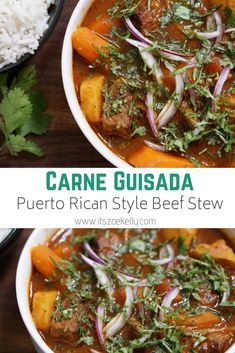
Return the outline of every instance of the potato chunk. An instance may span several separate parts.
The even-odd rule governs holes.
[[[198,231],[198,229],[192,229],[186,228],[188,229],[163,229],[162,232],[164,240],[171,240],[179,238],[180,236],[184,237],[185,243],[188,247],[192,242],[193,237],[197,235]]]
[[[40,291],[35,293],[33,297],[32,312],[32,317],[37,329],[42,330],[46,330],[49,328],[52,316],[53,309],[57,298],[58,292],[56,291],[52,291],[44,292]]]
[[[228,246],[227,245],[225,241],[221,239],[217,241],[212,244],[201,244],[196,247],[191,253],[193,257],[197,258],[201,258],[205,253],[209,253],[215,261],[219,263],[224,266],[229,266],[227,267],[235,268],[235,255],[232,249]]]
[[[103,102],[103,95],[102,93],[105,80],[105,77],[102,75],[95,75],[94,77],[88,78],[83,81],[81,85],[80,90],[81,107],[88,121],[92,123],[96,123],[100,122]]]

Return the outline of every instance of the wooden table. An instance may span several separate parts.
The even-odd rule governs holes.
[[[32,344],[25,327],[20,316],[16,300],[15,289],[15,276],[18,259],[24,244],[28,236],[31,232],[31,230],[25,230],[20,232],[7,253],[3,258],[0,258],[0,353],[35,353],[35,350]]]
[[[13,158],[7,154],[0,157],[0,167],[106,167],[111,166],[91,145],[84,136],[78,127],[69,109],[65,96],[62,84],[61,71],[61,56],[62,44],[66,27],[72,12],[78,0],[65,0],[65,3],[62,15],[52,35],[41,51],[32,58],[29,63],[34,63],[37,67],[39,83],[39,87],[48,99],[49,107],[49,112],[53,118],[52,124],[49,133],[44,136],[32,138],[44,148],[46,156],[42,158],[38,158],[27,154],[22,154],[17,158]]]

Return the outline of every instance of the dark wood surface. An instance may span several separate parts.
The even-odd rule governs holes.
[[[25,230],[20,232],[7,250],[8,251],[0,254],[0,353],[35,353],[35,349],[34,349],[28,334],[20,316],[16,300],[15,289],[15,277],[18,260],[24,244],[26,241],[28,236],[31,232],[31,230]]]
[[[68,107],[62,84],[61,71],[61,53],[63,40],[67,24],[74,8],[78,1],[76,0],[65,0],[65,3],[62,15],[51,37],[44,46],[29,62],[36,65],[38,73],[39,87],[48,99],[49,107],[49,112],[53,118],[52,124],[49,133],[44,136],[33,138],[36,141],[45,149],[46,156],[42,158],[37,158],[24,153],[17,158],[13,158],[6,154],[0,157],[0,167],[106,167],[110,165],[90,144],[79,129]]]

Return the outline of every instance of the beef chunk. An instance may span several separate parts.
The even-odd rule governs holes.
[[[132,118],[129,113],[130,106],[134,98],[132,94],[128,91],[124,84],[120,81],[116,81],[109,89],[109,94],[106,98],[102,115],[101,119],[103,130],[109,133],[118,135],[125,136],[129,135],[131,131],[131,126]]]
[[[168,0],[152,0],[150,4],[150,9],[148,9],[148,0],[141,0],[140,5],[137,7],[136,12],[137,17],[140,23],[140,29],[143,34],[149,33],[152,35],[156,34],[156,36],[159,40],[159,34],[157,31],[161,25],[160,21],[163,15],[165,10],[169,9],[170,4]],[[164,29],[163,33],[171,40],[173,39],[181,41],[185,41],[185,36],[182,30],[182,25],[178,23],[174,22],[170,22]]]
[[[212,332],[207,335],[207,340],[200,345],[199,349],[199,353],[218,353],[225,352],[231,345],[233,341],[233,337],[232,332],[227,331],[229,332]]]
[[[127,102],[131,102],[131,98],[127,97],[128,101],[123,105],[118,113],[114,115],[110,116],[107,116],[104,112],[102,115],[102,119],[101,117],[103,130],[109,133],[115,134],[117,135],[126,136],[130,134],[131,130],[131,118],[128,114],[129,107],[129,103]]]
[[[200,289],[198,292],[199,297],[200,295],[200,302],[203,306],[214,307],[218,303],[219,299],[219,295],[210,291],[209,291],[205,289]]]
[[[123,234],[121,233],[114,233],[111,231],[107,231],[109,232],[105,233],[102,231],[97,233],[96,240],[95,240],[97,248],[97,253],[98,251],[99,256],[106,258],[110,258],[114,256],[117,251],[123,240]]]
[[[87,325],[85,320],[82,321],[83,317],[87,317],[89,322],[89,314],[87,311],[87,306],[79,302],[77,298],[73,297],[69,297],[64,300],[57,308],[56,312],[51,322],[50,329],[51,336],[56,339],[58,339],[68,343],[76,343],[79,339],[79,331],[82,326],[86,331]]]
[[[162,16],[163,12],[163,3],[166,1],[160,0],[153,0],[151,1],[150,10],[148,8],[148,0],[141,0],[140,4],[137,8],[136,13],[140,21],[142,31],[153,33],[159,26],[159,18]]]
[[[79,322],[78,321],[79,314],[77,310],[76,312],[74,312],[70,319],[60,321],[56,321],[53,317],[53,319],[51,323],[51,329],[50,331],[53,338],[59,339],[69,343],[73,343],[77,341],[78,339]]]

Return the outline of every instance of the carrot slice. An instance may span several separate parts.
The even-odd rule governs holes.
[[[212,327],[221,323],[221,321],[220,317],[214,314],[209,312],[204,313],[192,316],[180,315],[176,318],[174,320],[176,324],[180,326],[193,327],[196,329],[205,329],[211,327]]]
[[[194,168],[194,165],[185,158],[181,157],[177,157],[168,153],[161,152],[154,150],[147,146],[143,146],[142,148],[133,154],[129,157],[129,163],[136,167],[141,168]]]
[[[60,243],[58,246],[53,249],[54,253],[63,259],[65,259],[71,256],[72,252],[73,252],[73,248],[67,243]]]
[[[95,18],[95,19],[91,25],[89,26],[91,30],[103,34],[107,34],[113,29],[111,28],[118,27],[120,24],[120,20],[113,18],[107,15],[102,15],[100,16]]]
[[[62,260],[61,257],[54,253],[51,249],[46,246],[42,245],[38,245],[31,250],[31,253],[32,263],[39,273],[46,277],[52,277],[54,273],[55,268],[55,264],[60,262]]]
[[[109,46],[109,42],[108,42],[99,36],[91,30],[85,27],[80,27],[73,33],[72,38],[72,43],[73,47],[78,53],[80,55],[85,59],[91,63],[94,63],[99,57],[99,52],[107,52],[107,46]]]

